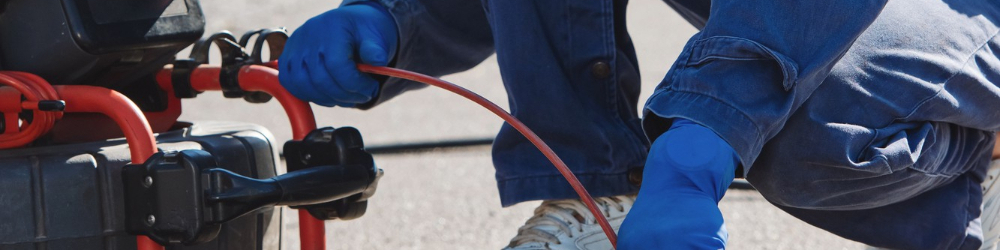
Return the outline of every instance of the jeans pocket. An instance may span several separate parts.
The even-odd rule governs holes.
[[[782,75],[782,85],[785,91],[790,91],[795,84],[798,74],[798,69],[794,61],[779,53],[761,44],[751,40],[737,37],[719,36],[715,36],[695,41],[691,48],[685,66],[699,66],[714,61],[724,60],[727,61],[753,61],[768,60],[773,61],[780,67]]]

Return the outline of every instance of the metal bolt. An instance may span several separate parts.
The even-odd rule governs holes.
[[[150,176],[146,176],[143,181],[143,186],[148,188],[152,186],[153,182],[153,178]]]
[[[303,157],[306,161],[310,160],[312,158],[311,154],[305,154]]]
[[[155,216],[153,215],[148,215],[148,216],[145,221],[148,226],[153,226],[155,224],[156,220]]]

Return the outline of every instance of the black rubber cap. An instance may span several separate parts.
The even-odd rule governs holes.
[[[44,100],[38,102],[38,110],[45,111],[64,111],[66,106],[65,101],[59,100]]]

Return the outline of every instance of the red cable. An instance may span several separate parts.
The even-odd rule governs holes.
[[[26,103],[36,103],[43,100],[57,100],[58,96],[51,86],[39,77],[27,73],[10,71],[2,71],[0,74],[0,84],[12,87],[23,95]],[[0,134],[0,148],[13,148],[22,146],[28,144],[47,132],[53,127],[56,120],[61,117],[60,112],[44,112],[36,109],[32,111],[34,117],[31,123],[25,122],[18,133],[8,134]],[[20,126],[17,124],[7,124],[7,126]]]
[[[591,196],[567,166],[555,153],[552,149],[539,138],[536,134],[520,121],[500,107],[481,96],[464,88],[443,80],[421,74],[398,69],[360,64],[356,65],[361,72],[383,75],[400,78],[414,81],[438,87],[462,96],[476,103],[492,112],[504,120],[517,130],[523,135],[533,144],[553,163],[560,173],[564,176],[586,205],[601,227],[610,241],[613,247],[616,247],[617,238],[609,223],[597,207],[596,203]]]

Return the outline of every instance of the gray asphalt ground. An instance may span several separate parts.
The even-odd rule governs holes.
[[[517,229],[532,213],[538,202],[527,202],[508,208],[500,208],[488,146],[444,149],[409,153],[376,155],[375,162],[387,171],[365,217],[351,221],[327,222],[327,241],[330,249],[501,249],[515,233]],[[368,145],[492,137],[503,121],[466,100],[437,89],[426,89],[406,94],[369,111],[315,107],[319,126],[354,126],[361,130]],[[835,236],[796,220],[770,205],[755,191],[732,190],[720,203],[730,231],[730,249],[862,249],[861,245]],[[628,26],[637,48],[644,83],[642,100],[649,96],[688,38],[696,31],[663,3],[656,0],[633,0],[629,8]],[[309,18],[339,5],[339,1],[299,0],[292,1],[206,0],[201,3],[208,21],[207,31],[229,30],[239,34],[252,29],[283,26],[292,30]],[[277,101],[266,104],[249,104],[237,99],[223,99],[219,93],[206,93],[193,100],[185,100],[182,120],[193,121],[219,120],[253,122],[269,128],[281,143],[291,137],[289,125]],[[491,58],[474,69],[444,78],[475,91],[506,107],[506,98],[495,59]],[[287,236],[284,240],[285,249],[298,249],[295,216],[286,216]]]

